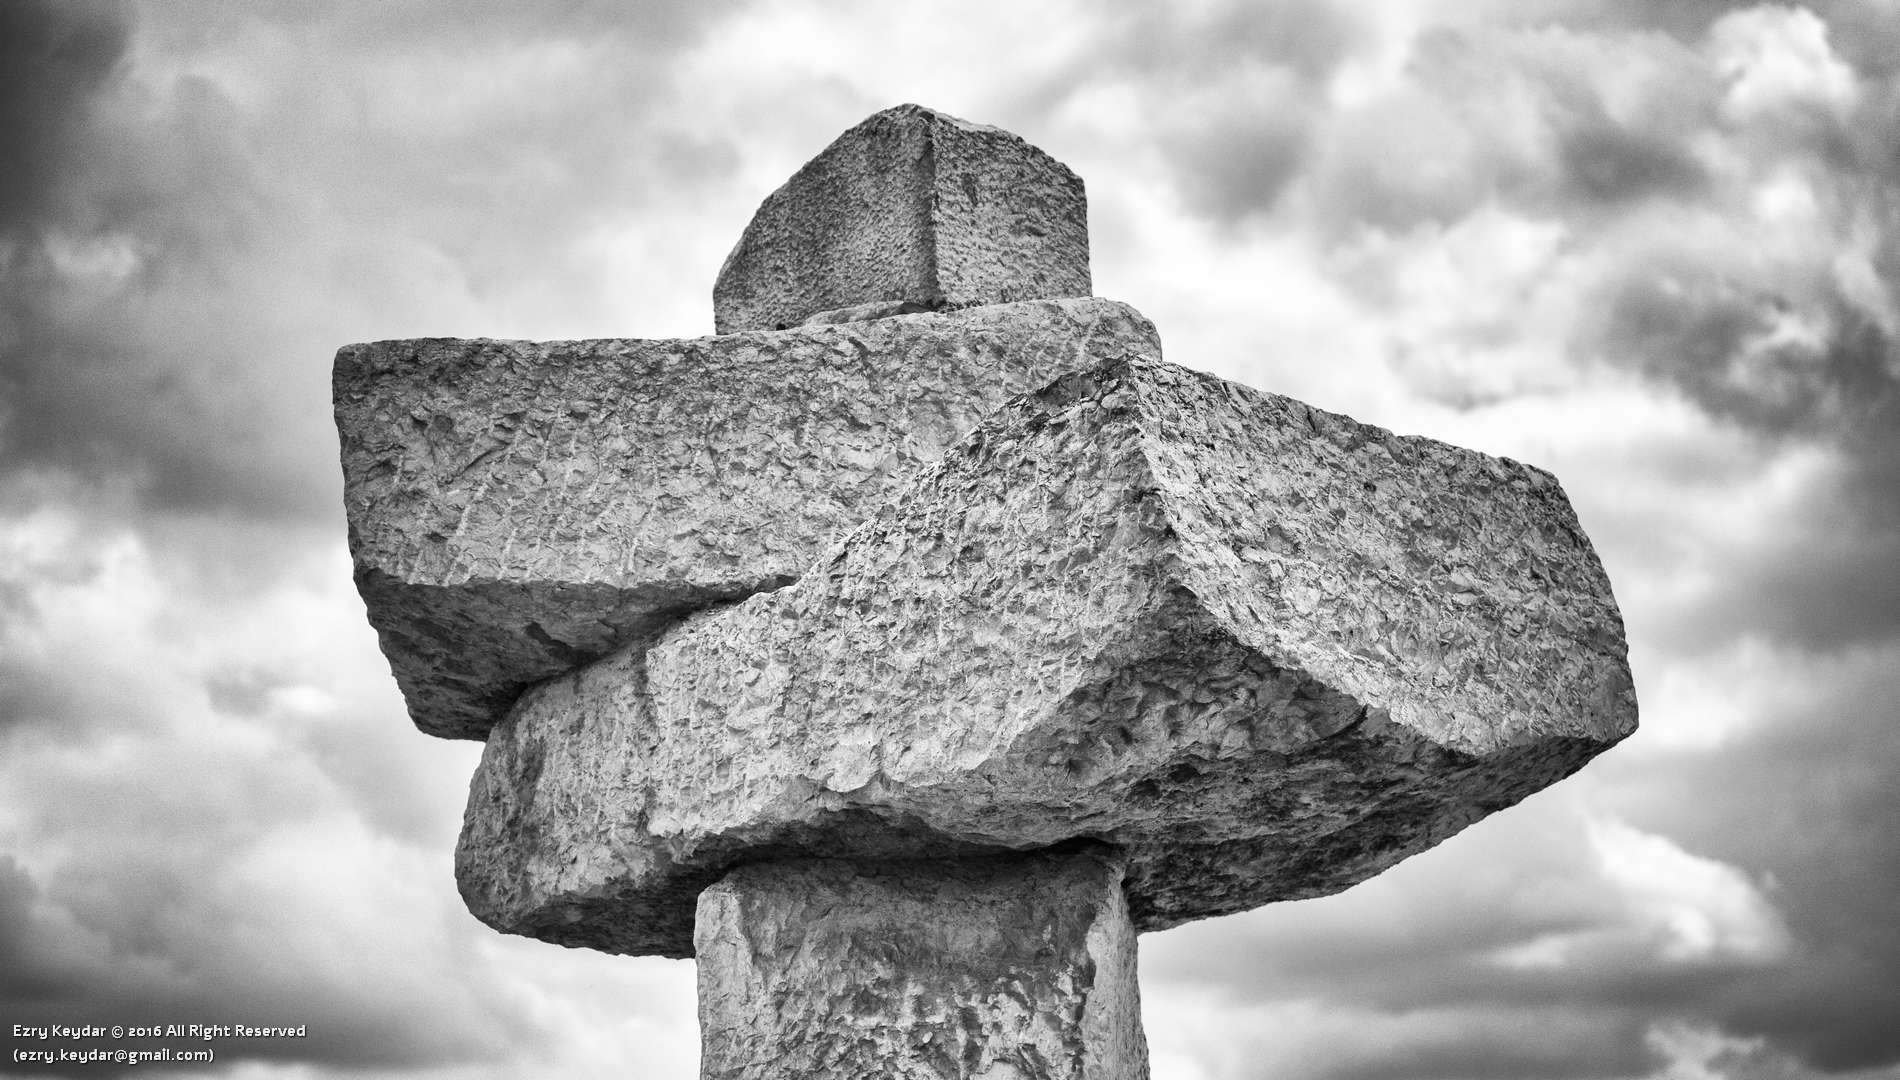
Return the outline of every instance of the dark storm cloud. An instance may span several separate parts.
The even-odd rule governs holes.
[[[142,370],[100,343],[85,318],[64,317],[55,309],[73,298],[61,285],[58,262],[62,255],[108,273],[131,271],[138,254],[127,245],[102,244],[81,252],[60,229],[92,230],[117,226],[144,197],[111,179],[136,159],[102,155],[100,135],[115,73],[121,72],[131,29],[129,6],[23,2],[0,5],[0,138],[9,164],[0,183],[0,396],[0,448],[8,472],[52,463],[92,473],[126,466],[124,445],[144,442],[175,413],[172,385],[159,370]],[[163,468],[162,475],[187,484],[176,468]]]
[[[1300,1075],[1332,1077],[1652,1076],[1661,1061],[1654,1037],[1659,1022],[1711,1024],[1707,1004],[1759,980],[1775,980],[1782,951],[1773,917],[1742,876],[1653,836],[1579,821],[1561,792],[1551,792],[1482,822],[1437,848],[1339,896],[1265,908],[1222,925],[1203,923],[1144,940],[1143,976],[1164,987],[1186,968],[1248,1004],[1303,1000],[1353,1033],[1351,1043]]]
[[[1677,389],[1706,412],[1777,445],[1820,444],[1839,456],[1838,474],[1821,477],[1792,509],[1796,515],[1754,548],[1739,553],[1717,582],[1720,590],[1696,610],[1679,612],[1676,645],[1695,648],[1754,631],[1823,650],[1891,638],[1900,626],[1900,513],[1900,343],[1846,298],[1829,292],[1797,301],[1747,284],[1718,262],[1693,261],[1666,267],[1632,266],[1606,303],[1602,354]]]
[[[1614,842],[1592,839],[1588,827],[1562,810],[1561,796],[1551,792],[1487,819],[1429,853],[1413,857],[1371,884],[1333,898],[1265,908],[1228,935],[1256,938],[1262,948],[1230,950],[1194,960],[1226,974],[1226,985],[1251,997],[1316,995],[1396,1014],[1423,1009],[1535,1009],[1554,1005],[1584,1009],[1623,1030],[1626,1020],[1694,1002],[1713,990],[1760,974],[1763,961],[1748,947],[1708,948],[1665,965],[1655,962],[1667,927],[1628,896],[1610,863],[1623,855]],[[1567,943],[1548,960],[1511,958],[1539,943]],[[1673,871],[1696,866],[1691,856],[1678,854]],[[1617,1053],[1635,1054],[1639,1041]],[[1184,940],[1209,930],[1182,932]]]
[[[1230,227],[1250,217],[1270,213],[1288,185],[1305,166],[1310,152],[1310,129],[1324,106],[1324,81],[1364,38],[1365,31],[1342,5],[1304,0],[1292,3],[1228,5],[1192,22],[1154,12],[1132,22],[1109,53],[1108,64],[1140,73],[1164,91],[1200,81],[1211,91],[1177,116],[1162,141],[1174,180],[1189,206]],[[1222,79],[1251,68],[1266,69],[1252,78],[1236,78],[1222,87]]]
[[[1690,198],[1705,188],[1709,178],[1705,169],[1676,138],[1632,130],[1600,121],[1562,133],[1560,154],[1561,170],[1571,191],[1579,198],[1591,202],[1618,203],[1653,197]]]
[[[252,665],[215,671],[202,680],[211,707],[220,712],[243,717],[257,717],[264,713],[272,690],[284,685],[289,681],[274,673]]]
[[[1830,651],[1895,640],[1900,631],[1900,482],[1878,455],[1893,453],[1885,446],[1847,457],[1847,475],[1826,480],[1793,507],[1781,527],[1732,559],[1694,607],[1669,614],[1655,628],[1671,648],[1691,653],[1731,642],[1738,633],[1757,634],[1812,650]]]
[[[1699,71],[1701,60],[1676,43],[1650,35],[1614,41],[1543,27],[1512,32],[1492,24],[1428,27],[1412,44],[1399,88],[1329,120],[1319,140],[1308,187],[1320,224],[1335,238],[1349,240],[1367,228],[1400,234],[1422,227],[1448,228],[1485,208],[1501,208],[1536,219],[1567,221],[1585,236],[1610,219],[1654,201],[1693,202],[1706,193],[1712,178],[1692,147],[1692,137],[1714,112],[1717,84]]]
[[[1531,0],[1497,7],[1498,21],[1506,24],[1529,25],[1557,25],[1585,31],[1617,33],[1638,29],[1665,31],[1686,42],[1692,42],[1700,38],[1714,20],[1729,12],[1758,6],[1760,0],[1679,0],[1666,4],[1645,3],[1641,0]]]
[[[416,758],[416,736],[394,687],[387,687],[379,710],[325,715],[320,723],[297,725],[275,708],[278,696],[320,680],[319,673],[276,670],[249,664],[216,669],[200,680],[211,708],[227,715],[285,730],[302,729],[299,748],[336,785],[348,793],[353,806],[378,833],[421,845],[453,843],[453,836],[441,836],[439,807],[431,801],[442,792],[406,782]],[[377,660],[369,660],[368,670],[380,672]]]
[[[93,96],[116,69],[125,52],[129,31],[123,5],[49,0],[13,0],[0,6],[0,159],[8,163],[0,173],[0,235],[11,236],[15,229],[41,215],[56,201],[63,171],[74,152]]]
[[[0,656],[0,731],[14,727],[34,726],[55,728],[75,724],[72,718],[87,716],[66,672],[48,669],[46,665],[24,661],[16,655]]]
[[[648,3],[631,7],[616,0],[564,0],[528,7],[506,0],[462,0],[450,11],[428,5],[391,5],[375,0],[347,0],[315,6],[297,0],[268,0],[246,6],[298,35],[316,31],[365,44],[408,46],[441,42],[470,42],[505,37],[606,34],[656,47],[677,47],[693,39],[706,25],[709,17],[696,4],[677,2]],[[196,3],[200,16],[219,5]]]
[[[1422,1017],[1430,1022],[1403,1026],[1403,1035],[1370,1038],[1339,1054],[1340,1061],[1317,1072],[1328,1080],[1595,1080],[1607,1076],[1637,1076],[1647,1074],[1660,1063],[1655,1053],[1645,1047],[1645,1020],[1633,1014],[1572,1009],[1545,1011],[1526,1010],[1513,1014],[1473,1014],[1433,1010]]]
[[[87,484],[125,482],[138,489],[148,506],[194,513],[231,511],[246,516],[314,518],[328,507],[313,459],[325,441],[323,430],[306,420],[284,417],[266,395],[246,396],[253,377],[220,365],[215,357],[180,355],[179,347],[156,339],[130,340],[114,335],[110,326],[44,318],[42,312],[22,311],[12,320],[19,331],[0,354],[0,384],[8,401],[0,423],[0,447],[12,469],[59,469]],[[30,292],[21,308],[34,303]]]
[[[1166,173],[1189,207],[1227,227],[1271,212],[1287,185],[1306,166],[1310,128],[1325,105],[1325,80],[1369,38],[1369,27],[1349,7],[1320,0],[1260,4],[1228,1],[1187,13],[1180,9],[1126,8],[1107,14],[1073,64],[1052,73],[1022,93],[1035,112],[1048,112],[1089,87],[1130,82],[1139,88],[1139,100],[1169,111],[1157,137]]]
[[[1900,1064],[1900,1030],[1890,1020],[1900,1014],[1900,922],[1893,918],[1894,883],[1900,882],[1900,799],[1892,779],[1900,773],[1900,671],[1889,652],[1856,654],[1856,662],[1825,666],[1807,676],[1806,692],[1786,695],[1803,707],[1766,718],[1750,735],[1713,751],[1659,756],[1647,768],[1637,815],[1717,858],[1774,877],[1773,898],[1789,923],[1796,950],[1767,977],[1738,981],[1707,999],[1704,1007],[1735,1034],[1763,1035],[1830,1071]]]
[[[1835,50],[1852,64],[1864,77],[1892,87],[1894,76],[1900,75],[1900,20],[1896,20],[1891,5],[1877,0],[1820,0],[1809,5],[1826,19],[1833,32],[1831,36]],[[1890,153],[1900,153],[1900,147],[1889,146]]]
[[[0,245],[0,489],[26,474],[130,486],[147,509],[327,525],[335,510],[334,435],[329,431],[327,365],[336,345],[352,340],[431,333],[508,334],[508,310],[555,311],[584,265],[549,261],[656,191],[694,190],[735,168],[730,146],[695,134],[691,119],[658,112],[673,91],[668,58],[714,17],[689,5],[585,4],[533,10],[495,3],[445,12],[406,5],[177,5],[164,10],[7,4],[25,62],[10,72],[6,133],[31,160],[7,198],[22,211]],[[167,67],[184,48],[278,69],[190,72]],[[139,63],[124,60],[129,13],[141,10]]]
[[[1676,384],[1709,413],[1741,424],[1778,433],[1794,430],[1812,431],[1839,400],[1837,380],[1829,376],[1829,357],[1817,342],[1772,340],[1777,324],[1794,313],[1786,299],[1752,292],[1722,265],[1692,257],[1680,265],[1631,270],[1607,299],[1604,352],[1615,361],[1639,367],[1648,375]]]
[[[1252,215],[1268,213],[1302,167],[1308,148],[1308,109],[1289,95],[1285,98],[1230,103],[1230,110],[1194,117],[1163,138],[1177,182],[1189,206],[1230,227]]]
[[[284,30],[348,60],[362,77],[286,107],[292,120],[314,132],[350,136],[350,142],[307,145],[304,159],[346,223],[367,230],[393,226],[417,234],[464,265],[477,288],[506,293],[509,279],[530,276],[552,242],[615,210],[686,191],[732,172],[738,157],[729,143],[696,133],[691,112],[669,117],[663,110],[684,89],[672,86],[671,59],[713,23],[743,9],[726,5],[567,3],[552,9],[486,2],[449,19],[436,7],[358,3],[347,5],[281,5]]]
[[[79,989],[77,983],[52,966],[42,962],[31,945],[35,930],[30,916],[40,891],[31,878],[11,855],[0,853],[0,1004],[10,1013],[33,1004],[59,1000]]]
[[[1615,201],[1662,192],[1706,213],[1727,215],[1738,229],[1750,228],[1748,199],[1779,170],[1799,178],[1815,193],[1820,215],[1810,249],[1752,267],[1743,260],[1753,253],[1746,244],[1715,244],[1689,234],[1658,252],[1630,251],[1598,300],[1607,310],[1602,355],[1678,385],[1711,414],[1765,432],[1853,436],[1889,413],[1896,391],[1895,342],[1858,300],[1843,293],[1828,261],[1862,229],[1878,233],[1871,245],[1890,299],[1900,241],[1895,185],[1900,182],[1900,159],[1893,150],[1900,123],[1889,106],[1900,88],[1884,79],[1891,71],[1859,71],[1861,104],[1850,114],[1791,81],[1833,78],[1804,69],[1818,58],[1718,60],[1683,54],[1685,76],[1671,81],[1624,125],[1607,124],[1599,104],[1585,126],[1560,131],[1562,152],[1555,164],[1565,190],[1587,201]],[[1722,14],[1742,13],[1723,40],[1744,38],[1751,23],[1762,47],[1806,48],[1806,10],[1772,5],[1645,5],[1645,9],[1679,9],[1669,22],[1703,35]],[[1717,95],[1735,93],[1751,73],[1734,63],[1782,64],[1767,77],[1788,100],[1752,107],[1772,113],[1772,120],[1725,114]],[[1693,139],[1720,146],[1739,163],[1736,174],[1719,181],[1688,147]],[[1790,320],[1820,325],[1825,334],[1777,341],[1774,330]],[[1826,47],[1840,45],[1839,29],[1820,24]],[[1579,93],[1557,92],[1574,115]],[[1655,231],[1667,237],[1670,222],[1656,220]]]
[[[1526,26],[1556,25],[1579,31],[1614,34],[1642,31],[1663,32],[1688,45],[1701,41],[1715,22],[1727,15],[1764,7],[1801,8],[1816,13],[1834,27],[1835,48],[1868,74],[1884,74],[1900,63],[1900,53],[1893,46],[1900,37],[1900,28],[1884,0],[1805,0],[1799,4],[1772,0],[1672,0],[1668,3],[1655,3],[1648,0],[1520,0],[1516,3],[1499,5],[1493,10],[1499,23]]]
[[[58,135],[41,138],[30,170],[48,193],[20,204],[28,212],[12,222],[0,254],[0,447],[7,476],[56,468],[89,483],[129,477],[155,504],[194,510],[238,505],[269,516],[309,509],[308,494],[287,467],[302,455],[279,441],[288,429],[269,413],[268,395],[242,399],[253,386],[229,351],[259,344],[244,315],[210,299],[231,280],[244,278],[243,247],[266,236],[273,202],[261,194],[237,131],[235,109],[207,85],[187,80],[161,100],[144,99],[128,87],[117,59],[129,28],[121,22],[133,9],[55,5],[61,12],[94,13],[95,22],[40,32],[37,38],[92,45],[45,47],[68,65],[30,64],[37,84],[19,90],[61,117]],[[85,58],[84,78],[72,73],[73,57]],[[38,7],[8,4],[9,14]]]

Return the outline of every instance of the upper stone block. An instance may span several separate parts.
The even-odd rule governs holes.
[[[1008,404],[819,558],[795,585],[689,618],[660,637],[529,690],[490,738],[472,786],[456,865],[470,911],[498,929],[611,952],[688,954],[694,894],[738,863],[797,857],[946,857],[1096,839],[1127,853],[1130,914],[1139,930],[1340,890],[1561,778],[1632,731],[1636,713],[1620,618],[1601,567],[1554,477],[1517,463],[1377,428],[1142,356],[1067,375]]]
[[[482,739],[524,686],[587,662],[690,611],[782,586],[795,578],[834,535],[858,523],[910,467],[933,460],[1003,402],[1062,373],[1123,355],[1161,351],[1152,323],[1128,306],[1086,297],[703,339],[546,342],[422,339],[347,346],[337,354],[333,385],[356,581],[414,721],[427,734]]]
[[[720,271],[713,291],[717,333],[794,327],[815,313],[872,303],[914,304],[930,309],[1090,295],[1086,197],[1081,179],[1064,165],[1012,133],[908,103],[877,113],[842,135],[765,200]]]

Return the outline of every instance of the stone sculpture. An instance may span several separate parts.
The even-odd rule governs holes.
[[[763,204],[714,289],[720,336],[686,341],[396,341],[343,348],[334,382],[356,579],[417,726],[444,737],[486,738],[455,862],[469,910],[498,930],[620,953],[699,958],[704,1077],[1134,1078],[1147,1075],[1135,980],[1135,933],[1348,887],[1568,774],[1634,730],[1635,700],[1611,587],[1554,477],[1525,465],[1386,431],[1163,362],[1153,326],[1127,306],[1088,297],[1085,197],[1075,175],[1013,135],[902,105],[851,129]]]

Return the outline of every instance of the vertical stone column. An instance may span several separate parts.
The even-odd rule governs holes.
[[[799,860],[744,865],[700,895],[696,925],[703,1080],[825,1077],[835,1080],[1147,1080],[1148,1070],[1136,979],[1136,941],[1122,890],[1123,867],[1111,852],[1095,850],[950,860],[875,861]]]

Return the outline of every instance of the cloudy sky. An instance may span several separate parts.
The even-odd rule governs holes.
[[[494,935],[461,909],[449,861],[477,745],[430,739],[411,728],[350,584],[327,381],[338,344],[393,336],[694,336],[710,332],[712,278],[758,201],[837,134],[877,109],[909,100],[1020,132],[1088,182],[1096,294],[1131,302],[1159,324],[1169,359],[1378,423],[1539,464],[1562,478],[1613,579],[1627,622],[1644,728],[1575,778],[1346,893],[1144,937],[1141,986],[1156,1077],[1166,1080],[1790,1080],[1900,1078],[1900,192],[1900,5],[1888,0],[1776,4],[1583,0],[833,3],[103,3],[0,0],[0,1038],[20,1021],[307,1023],[300,1042],[221,1043],[213,1075],[250,1078],[695,1076],[692,964],[600,956]]]

